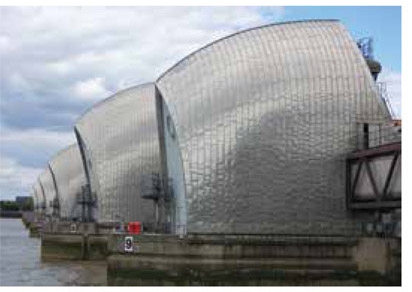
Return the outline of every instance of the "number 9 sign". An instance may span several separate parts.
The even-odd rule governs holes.
[[[125,252],[133,252],[133,237],[129,236],[131,237],[125,237],[125,244],[124,248]]]

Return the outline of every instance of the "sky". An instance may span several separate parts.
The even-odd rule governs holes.
[[[107,7],[0,7],[0,199],[13,199],[18,195],[28,195],[35,180],[56,152],[75,142],[73,126],[77,118],[92,105],[122,89],[145,82],[153,81],[164,71],[189,53],[210,42],[239,30],[274,22],[317,18],[341,20],[355,38],[373,37],[375,58],[384,66],[379,80],[387,83],[388,93],[397,116],[400,116],[401,102],[401,7],[310,7]]]

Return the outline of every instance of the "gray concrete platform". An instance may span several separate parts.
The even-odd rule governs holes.
[[[63,233],[41,233],[41,254],[42,260],[101,260],[106,258],[108,254],[107,245],[107,236],[100,234]]]
[[[108,247],[111,254],[108,258],[108,284],[113,285],[229,285],[233,286],[244,285],[400,285],[400,273],[392,275],[396,265],[391,252],[400,248],[400,239],[376,238],[275,236],[231,235],[191,235],[181,238],[169,235],[126,235],[114,234],[109,237]],[[125,237],[132,237],[133,241],[129,252],[125,250]]]

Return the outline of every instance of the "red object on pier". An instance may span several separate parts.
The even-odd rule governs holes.
[[[141,232],[141,223],[139,222],[129,222],[128,227],[128,232],[134,234],[140,234]]]

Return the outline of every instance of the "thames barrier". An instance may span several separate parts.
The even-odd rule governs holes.
[[[394,117],[383,87],[376,80],[382,69],[380,63],[368,53],[368,40],[355,41],[342,23],[336,20],[307,20],[272,24],[240,31],[209,44],[188,55],[151,82],[123,90],[96,104],[78,118],[72,128],[78,142],[58,152],[33,184],[34,216],[24,220],[32,235],[40,238],[41,259],[59,261],[98,260],[107,262],[107,282],[111,285],[401,285],[401,122]]]

